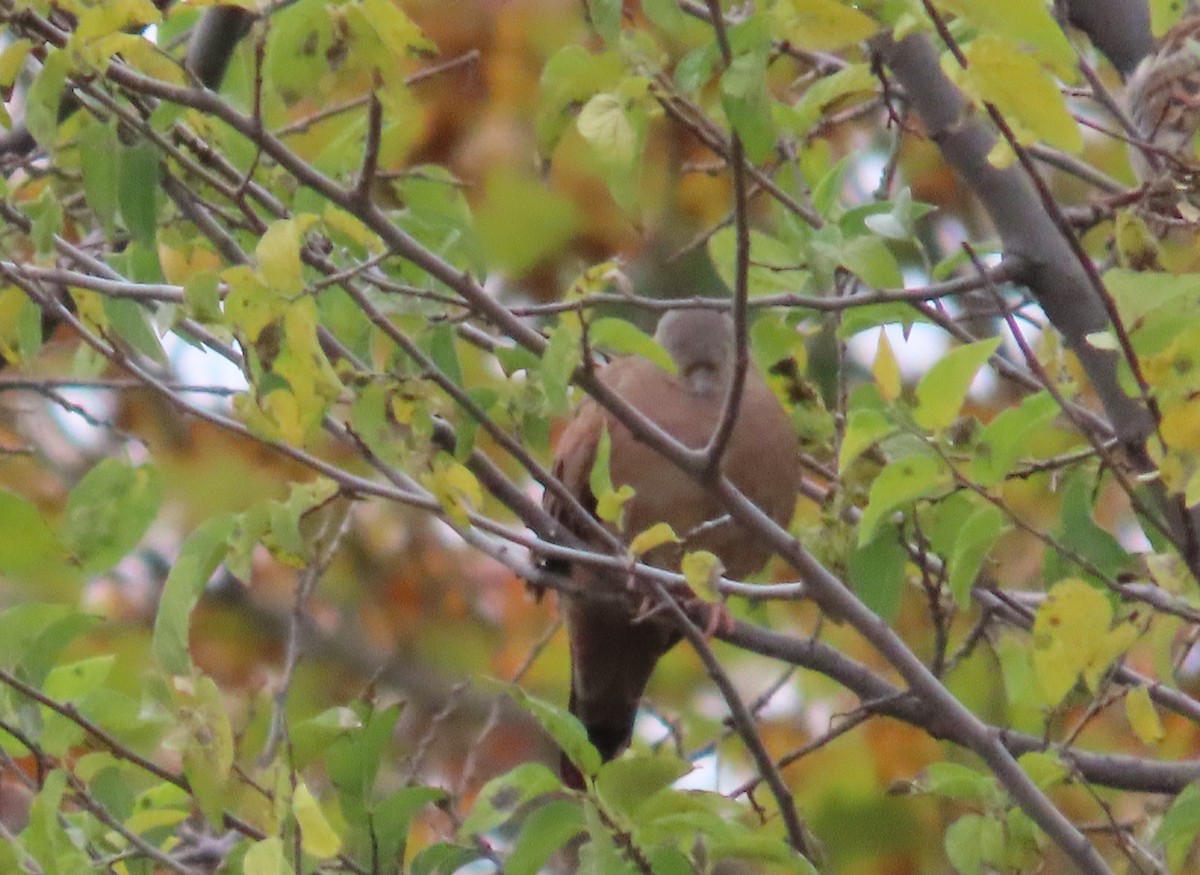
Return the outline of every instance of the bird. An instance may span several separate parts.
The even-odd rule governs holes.
[[[682,541],[657,547],[641,558],[650,564],[675,572],[685,552],[703,550],[714,553],[729,577],[741,579],[761,569],[772,552],[728,516],[712,492],[634,435],[590,396],[582,401],[557,442],[553,474],[589,513],[595,514],[597,499],[590,489],[590,475],[604,430],[610,435],[609,473],[615,490],[628,484],[635,492],[624,507],[624,528],[603,524],[625,542],[660,521],[669,524]],[[560,609],[568,633],[571,668],[569,711],[579,719],[604,762],[614,758],[629,744],[640,701],[657,661],[681,639],[678,629],[663,616],[641,617],[633,600],[593,599],[586,595],[559,593]],[[672,309],[660,319],[655,336],[677,367],[673,375],[640,355],[616,358],[598,370],[598,380],[690,450],[705,448],[718,426],[734,376],[736,352],[734,322],[722,310]],[[749,365],[734,426],[721,463],[721,471],[773,521],[786,526],[794,510],[801,480],[799,439],[788,414],[756,368]],[[554,568],[570,574],[579,591],[613,592],[624,587],[624,573],[576,562],[569,568]],[[542,505],[560,524],[592,547],[599,541],[552,491],[546,490]],[[582,777],[564,754],[561,767],[565,783],[581,788]]]
[[[1154,50],[1140,62],[1125,85],[1125,100],[1132,124],[1141,142],[1129,144],[1130,163],[1139,182],[1151,186],[1142,212],[1156,236],[1187,242],[1200,226],[1200,162],[1193,142],[1200,124],[1200,13],[1190,4],[1188,11],[1165,35]]]

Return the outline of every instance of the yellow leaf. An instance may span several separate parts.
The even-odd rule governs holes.
[[[271,836],[256,843],[249,848],[243,858],[242,866],[244,875],[283,875],[290,871],[285,859],[282,840],[276,836]]]
[[[880,329],[877,350],[872,372],[883,398],[888,401],[894,401],[900,394],[902,385],[899,367],[886,331]]]
[[[838,0],[789,0],[774,7],[778,27],[790,43],[805,49],[817,51],[831,51],[859,42],[873,35],[879,28],[878,23],[863,13]]]
[[[445,453],[440,453],[435,458],[430,472],[422,478],[447,515],[457,525],[464,528],[470,527],[469,512],[480,507],[483,503],[483,493],[480,485],[473,474],[464,465]]]
[[[85,289],[70,287],[69,291],[75,303],[77,315],[90,328],[96,331],[102,331],[107,328],[108,322],[104,309],[103,298],[98,293]]]
[[[1069,578],[1054,586],[1038,611],[1033,626],[1034,643],[1033,666],[1046,703],[1056,705],[1074,686],[1081,675],[1093,692],[1113,661],[1128,649],[1137,636],[1136,630],[1130,623],[1122,623],[1112,629],[1113,612],[1110,602],[1102,592],[1082,580]]]
[[[992,0],[936,0],[937,5],[958,15],[963,15],[975,25],[980,33],[992,35],[1012,41],[1013,51],[1028,55],[1028,48],[1033,48],[1038,58],[1051,66],[1059,77],[1070,80],[1075,74],[1076,55],[1062,28],[1055,20],[1043,0],[1008,0],[1000,4]]]
[[[629,549],[634,555],[640,556],[659,546],[669,543],[678,543],[680,540],[670,525],[663,521],[650,527],[639,534],[630,542]]]
[[[597,497],[597,515],[602,521],[614,523],[619,526],[624,506],[636,494],[632,486],[626,484],[615,490],[611,490],[603,495]]]
[[[304,783],[299,782],[295,791],[292,804],[293,813],[301,830],[301,842],[303,850],[312,856],[323,859],[336,855],[341,847],[341,839],[327,821],[317,801]]]
[[[1137,628],[1126,622],[1118,625],[1096,641],[1083,675],[1086,684],[1093,693],[1098,692],[1101,681],[1113,662],[1125,654],[1135,642],[1139,634]]]
[[[1194,398],[1163,410],[1160,433],[1165,443],[1174,450],[1200,451],[1200,398]]]
[[[8,287],[0,290],[0,352],[9,362],[20,363],[20,349],[19,338],[21,313],[28,299],[24,292],[14,287]]]
[[[680,569],[686,580],[693,589],[705,594],[714,594],[716,581],[724,572],[724,566],[716,555],[708,551],[693,551],[685,554],[681,563]]]
[[[1142,742],[1149,745],[1157,744],[1164,736],[1164,730],[1147,688],[1142,685],[1132,688],[1125,698],[1125,706],[1126,716],[1135,733]]]
[[[10,89],[21,70],[32,45],[30,40],[22,38],[12,41],[0,54],[0,89]]]
[[[269,393],[263,401],[262,408],[278,429],[279,437],[284,442],[295,445],[303,445],[305,434],[303,411],[296,396],[289,390],[279,389]]]
[[[255,256],[260,274],[267,285],[274,291],[288,295],[300,293],[304,288],[302,263],[300,254],[305,231],[317,218],[311,215],[300,215],[295,218],[273,222],[263,235],[255,249]]]
[[[1019,127],[1018,139],[1023,141],[1034,138],[1042,139],[1049,144],[1073,153],[1081,152],[1083,143],[1079,126],[1066,107],[1065,101],[1056,83],[1035,59],[1018,51],[1014,42],[985,34],[972,41],[964,50],[968,60],[968,69],[957,71],[955,77],[963,87],[978,99],[992,103],[1015,127]],[[1022,136],[1023,131],[1033,136]]]

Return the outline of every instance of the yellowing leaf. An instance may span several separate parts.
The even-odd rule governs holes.
[[[936,0],[937,6],[967,18],[976,25],[981,33],[992,34],[1017,44],[1034,48],[1040,59],[1052,65],[1057,75],[1063,78],[1073,77],[1076,59],[1075,54],[1060,25],[1054,20],[1043,0],[1006,0],[1002,4],[989,0]],[[1015,56],[1018,45],[1011,48]]]
[[[71,287],[69,291],[75,303],[76,311],[83,324],[96,331],[104,331],[108,325],[108,319],[104,307],[104,299],[99,293],[86,289]]]
[[[359,0],[365,19],[369,22],[392,57],[398,57],[410,51],[437,52],[437,47],[421,30],[396,3],[385,0]]]
[[[872,369],[872,373],[879,388],[880,393],[885,400],[892,401],[898,397],[902,388],[901,377],[897,361],[886,331],[880,329],[875,360]]]
[[[285,295],[297,294],[304,289],[302,261],[300,255],[304,232],[317,219],[309,214],[290,219],[276,221],[267,229],[255,249],[255,258],[262,278],[272,290]]]
[[[1013,42],[986,34],[972,41],[964,50],[968,60],[968,69],[955,71],[955,77],[965,89],[979,99],[993,104],[1011,123],[1020,142],[1026,144],[1038,139],[1072,153],[1081,152],[1083,143],[1079,126],[1066,107],[1065,100],[1056,83],[1036,60],[1016,51]]]
[[[1127,719],[1139,739],[1145,744],[1152,745],[1161,741],[1165,733],[1159,717],[1150,697],[1148,689],[1144,686],[1136,686],[1125,696],[1125,710]]]
[[[630,542],[629,549],[635,556],[640,556],[658,547],[668,543],[678,543],[680,540],[670,525],[663,521],[652,526],[640,533]]]
[[[1055,706],[1074,686],[1081,675],[1093,691],[1112,662],[1131,645],[1136,635],[1136,628],[1125,622],[1112,629],[1113,609],[1104,594],[1080,579],[1069,579],[1056,584],[1036,613],[1033,629],[1034,641],[1033,666],[1046,703]]]
[[[285,875],[292,871],[285,859],[282,840],[277,837],[273,836],[256,843],[247,851],[243,859],[243,875]]]
[[[469,469],[446,453],[439,453],[433,462],[432,470],[422,479],[451,520],[457,525],[465,528],[470,526],[469,512],[482,506],[483,502],[483,494],[481,486]]]
[[[0,54],[0,89],[6,89],[11,88],[24,63],[32,45],[30,40],[22,38],[14,40],[6,46]]]
[[[878,23],[863,13],[838,0],[789,0],[776,6],[775,11],[778,26],[791,43],[805,49],[817,51],[832,51],[863,40],[873,35],[879,28]]]
[[[1000,338],[996,337],[960,347],[948,353],[932,366],[916,388],[916,408],[914,418],[918,425],[930,431],[936,431],[950,426],[957,417],[975,374],[1000,343]]]
[[[615,489],[611,479],[609,464],[611,453],[611,437],[606,426],[601,432],[597,445],[596,455],[589,473],[589,486],[597,502],[596,514],[601,520],[616,524],[620,529],[624,505],[635,496],[635,490],[627,484]]]
[[[295,790],[292,801],[292,811],[301,830],[301,842],[303,850],[312,856],[323,859],[336,855],[341,847],[341,839],[329,824],[316,800],[304,782],[299,782]]]
[[[1200,398],[1196,398],[1171,406],[1163,411],[1159,434],[1171,449],[1193,452],[1200,452]]]
[[[580,133],[605,161],[617,163],[629,163],[636,155],[637,133],[627,113],[624,101],[615,95],[602,92],[592,97],[584,106],[576,120],[576,125]]]
[[[80,44],[127,29],[139,29],[149,24],[158,23],[161,19],[161,14],[150,0],[107,0],[88,9],[81,15],[72,39]]]
[[[689,585],[695,590],[702,593],[710,594],[714,593],[716,580],[724,573],[724,566],[716,555],[708,551],[691,551],[684,556],[681,562],[680,569]]]

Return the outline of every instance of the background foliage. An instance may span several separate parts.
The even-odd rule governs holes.
[[[185,2],[1,2],[0,82],[9,92],[0,241],[0,872],[534,872],[544,867],[602,872],[813,871],[865,872],[1190,871],[1198,827],[1197,572],[1200,568],[1196,241],[1186,201],[1170,234],[1129,168],[1120,82],[1182,11],[1177,3],[787,0],[733,7],[713,2],[296,0],[243,9]],[[564,713],[568,653],[551,602],[530,599],[524,582],[569,587],[530,559],[557,538],[536,504],[556,428],[604,355],[657,352],[644,333],[671,299],[748,314],[748,343],[803,436],[807,482],[789,533],[755,523],[781,554],[758,584],[692,579],[702,599],[726,601],[737,623],[662,660],[632,753],[603,767]],[[591,777],[586,792],[565,792],[550,768],[562,746]],[[641,570],[631,578],[643,597],[675,600],[686,581]]]

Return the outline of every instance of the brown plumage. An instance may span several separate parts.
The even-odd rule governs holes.
[[[1200,124],[1200,16],[1193,7],[1164,37],[1154,52],[1143,59],[1126,83],[1125,94],[1131,120],[1142,143],[1129,146],[1131,164],[1140,182],[1154,185],[1155,190],[1146,203],[1145,215],[1152,229],[1160,236],[1178,237],[1180,231],[1192,235],[1200,224],[1200,163],[1193,142]]]
[[[649,563],[675,571],[685,551],[709,550],[719,557],[731,577],[742,578],[760,569],[770,554],[756,539],[728,520],[688,539],[696,528],[725,516],[722,506],[703,487],[633,435],[591,398],[586,398],[563,433],[556,449],[555,474],[589,511],[596,507],[588,479],[605,423],[611,438],[610,472],[614,486],[631,485],[637,494],[625,505],[625,540],[659,522],[667,522],[686,543],[657,548],[645,557]],[[607,761],[628,745],[639,701],[657,661],[680,637],[666,619],[636,620],[633,606],[565,596],[560,601],[570,641],[572,672],[570,709],[584,724],[592,741]],[[704,448],[718,424],[734,367],[734,331],[729,316],[712,311],[676,310],[661,319],[656,337],[677,364],[678,374],[672,376],[644,358],[632,357],[615,360],[600,370],[599,380],[690,449]],[[750,367],[734,431],[723,460],[723,472],[773,520],[786,525],[793,510],[800,482],[798,441],[787,415],[756,369]],[[579,564],[570,570],[578,583],[611,591],[622,584],[612,573]],[[549,491],[544,500],[545,509],[582,537],[587,536]],[[579,781],[564,762],[564,776]]]

